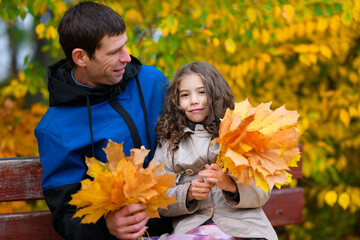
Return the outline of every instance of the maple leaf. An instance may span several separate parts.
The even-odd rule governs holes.
[[[109,140],[108,147],[104,148],[108,161],[107,163],[103,163],[93,158],[86,158],[86,163],[88,167],[87,174],[95,179],[92,180],[88,179],[81,181],[81,189],[76,193],[72,195],[72,199],[69,203],[76,206],[77,210],[73,217],[77,217],[81,218],[81,223],[95,223],[102,217],[125,206],[136,203],[141,203],[147,206],[147,213],[150,218],[156,217],[160,217],[157,211],[159,207],[166,209],[168,205],[176,202],[176,198],[166,196],[167,189],[174,185],[175,175],[167,174],[160,175],[164,164],[156,164],[152,161],[147,169],[142,168],[144,160],[149,151],[143,147],[139,149],[131,149],[129,158],[124,156],[123,149],[123,144],[118,144]]]
[[[249,185],[253,183],[267,193],[274,185],[281,188],[281,185],[291,182],[291,175],[286,172],[291,167],[296,166],[300,158],[300,152],[298,146],[299,132],[297,128],[297,121],[299,114],[295,111],[287,111],[284,105],[272,111],[270,108],[271,102],[259,104],[257,107],[253,107],[247,99],[243,101],[235,104],[234,110],[227,109],[224,117],[221,122],[219,130],[219,137],[213,140],[220,144],[220,149],[216,163],[235,177],[237,178],[237,182]]]

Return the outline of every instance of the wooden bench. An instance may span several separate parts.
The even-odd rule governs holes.
[[[0,202],[43,199],[41,187],[41,182],[42,170],[39,158],[22,158],[0,159]],[[25,239],[48,240],[55,240],[62,239],[55,231],[52,226],[51,219],[51,215],[49,211],[38,211],[36,212],[14,213],[4,214],[0,214],[0,240],[11,239]],[[273,226],[278,226],[301,223],[302,221],[302,212],[304,204],[304,196],[303,189],[299,187],[293,188],[284,188],[280,190],[274,188],[270,199],[263,208]],[[301,160],[299,166],[292,169],[293,177],[298,179],[302,178]]]

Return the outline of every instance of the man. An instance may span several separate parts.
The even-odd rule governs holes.
[[[109,139],[118,143],[124,143],[124,151],[126,155],[130,156],[130,149],[143,145],[148,149],[152,150],[149,156],[145,159],[144,166],[146,167],[152,158],[156,145],[155,123],[161,111],[165,92],[168,82],[165,76],[154,67],[143,65],[134,57],[129,55],[126,49],[127,38],[124,21],[117,13],[110,8],[103,5],[91,2],[82,2],[69,8],[58,26],[59,41],[67,58],[48,67],[48,87],[50,95],[49,102],[50,107],[35,130],[43,172],[42,188],[46,201],[52,213],[53,226],[60,235],[67,239],[135,239],[141,237],[146,230],[148,218],[145,210],[146,206],[135,204],[125,207],[102,218],[95,224],[80,224],[80,218],[71,219],[77,209],[67,203],[71,200],[71,195],[78,191],[81,186],[80,181],[88,177],[86,171],[85,156],[94,157],[103,162],[107,161],[103,148],[107,145]]]

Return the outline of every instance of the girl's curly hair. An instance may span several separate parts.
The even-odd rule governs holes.
[[[176,151],[180,142],[188,134],[183,131],[186,126],[186,119],[185,114],[179,105],[179,83],[186,75],[197,74],[204,82],[210,110],[210,114],[206,118],[203,124],[205,128],[214,138],[218,136],[218,132],[220,124],[220,120],[224,115],[227,108],[234,109],[234,97],[230,88],[227,82],[224,78],[214,66],[206,62],[200,61],[195,61],[187,64],[181,67],[177,72],[173,80],[167,88],[165,96],[165,101],[162,112],[157,122],[157,141],[164,138],[170,140],[169,143],[168,150],[173,152]]]

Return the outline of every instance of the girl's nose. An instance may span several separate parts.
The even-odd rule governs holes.
[[[192,94],[191,97],[191,104],[198,104],[199,102],[199,98],[196,94]]]

